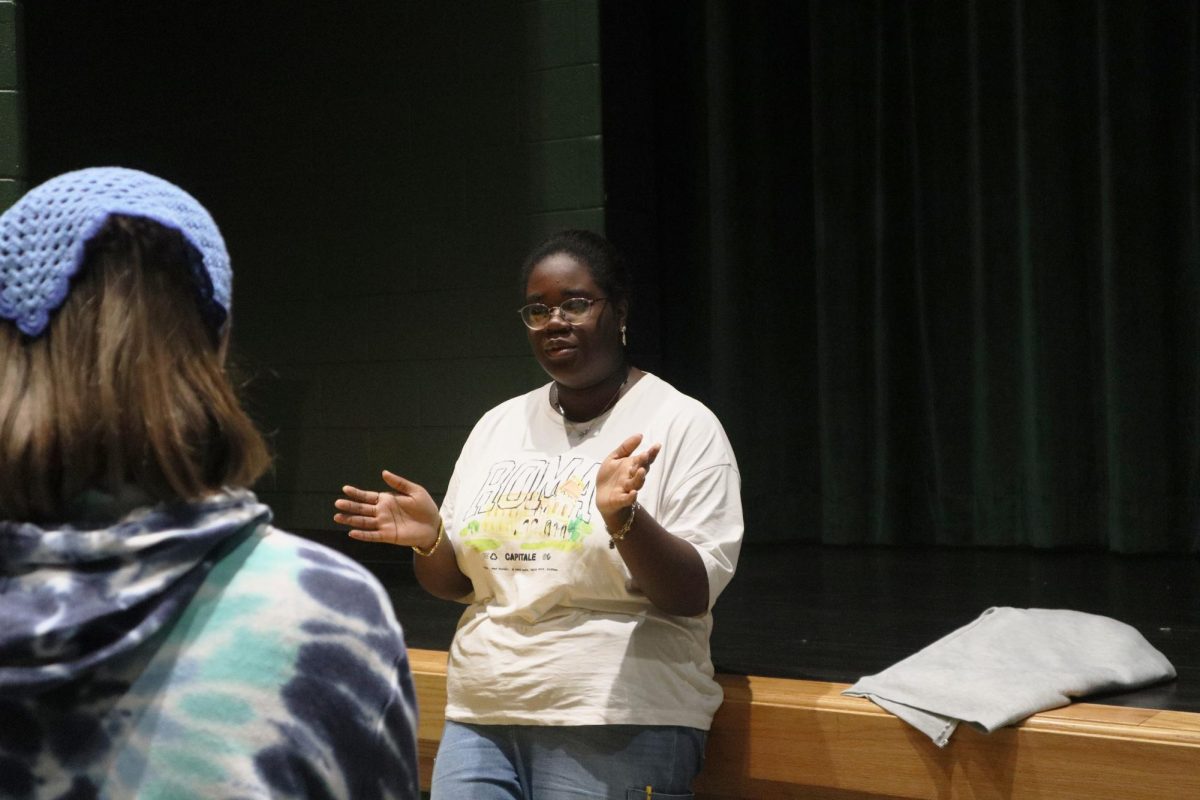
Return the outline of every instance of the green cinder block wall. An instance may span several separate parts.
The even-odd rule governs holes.
[[[333,497],[344,482],[383,487],[378,473],[384,466],[421,482],[439,498],[470,427],[487,408],[546,379],[531,357],[518,317],[517,269],[526,249],[549,232],[564,227],[604,228],[600,111],[598,0],[536,0],[532,2],[409,3],[401,69],[364,99],[394,116],[400,137],[369,157],[378,183],[363,192],[369,214],[328,225],[320,251],[295,260],[297,292],[277,292],[257,280],[275,283],[270,269],[242,282],[243,310],[237,311],[237,344],[260,368],[251,396],[266,428],[276,432],[277,470],[259,489],[283,526],[304,530],[330,529]],[[255,250],[253,261],[266,264],[271,254]]]
[[[8,208],[20,195],[24,188],[24,125],[22,109],[23,96],[20,84],[21,72],[19,63],[20,51],[20,10],[14,0],[0,0],[0,212]]]
[[[344,483],[383,487],[378,473],[385,466],[422,482],[439,498],[470,427],[488,407],[547,380],[531,356],[518,316],[517,272],[526,250],[549,231],[570,225],[603,230],[605,219],[601,146],[598,0],[373,0],[351,4],[295,4],[283,15],[276,4],[189,4],[187,26],[180,26],[174,5],[97,0],[84,4],[23,5],[28,104],[28,179],[38,181],[68,169],[101,162],[142,168],[178,182],[209,207],[223,230],[234,264],[233,355],[248,407],[277,452],[276,467],[256,488],[282,527],[305,532],[332,531],[333,501]],[[87,136],[63,135],[86,122]]]

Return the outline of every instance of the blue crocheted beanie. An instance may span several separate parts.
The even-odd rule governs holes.
[[[232,273],[224,241],[211,216],[193,197],[171,183],[139,170],[103,166],[71,172],[54,178],[31,190],[0,217],[0,318],[11,320],[29,337],[42,335],[52,314],[66,299],[73,275],[81,268],[87,242],[100,231],[111,214],[147,218],[180,232],[189,244],[190,266],[198,289],[201,312],[215,331],[223,326],[231,309]]]

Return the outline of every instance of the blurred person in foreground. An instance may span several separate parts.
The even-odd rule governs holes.
[[[223,239],[206,209],[180,188],[146,173],[122,168],[94,168],[67,173],[35,188],[0,217],[0,797],[416,798],[415,701],[403,635],[383,590],[364,568],[332,551],[275,529],[269,511],[248,489],[270,464],[266,445],[236,398],[223,367],[230,337],[231,271]]]

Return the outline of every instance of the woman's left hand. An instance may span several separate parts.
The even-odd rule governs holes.
[[[642,434],[635,434],[623,441],[601,464],[597,477],[596,503],[598,509],[607,522],[636,501],[639,490],[643,487],[647,473],[661,449],[661,444],[656,444],[639,453],[633,453],[642,440]]]

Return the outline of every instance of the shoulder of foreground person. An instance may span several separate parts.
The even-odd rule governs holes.
[[[331,619],[347,617],[364,621],[378,627],[377,634],[393,631],[403,643],[403,635],[389,598],[378,579],[361,563],[325,545],[271,526],[263,526],[257,533],[255,542],[246,551],[244,559],[236,557],[241,548],[233,553],[239,581],[249,581],[259,593],[272,584],[283,595],[291,596],[298,601],[291,609],[272,607],[272,611],[291,614],[316,613]]]
[[[256,713],[270,722],[254,751],[256,770],[280,796],[312,796],[329,790],[335,796],[415,797],[418,777],[416,762],[416,700],[402,632],[383,587],[364,566],[328,547],[265,525],[223,558],[197,595],[179,637],[199,646],[190,648],[204,672],[224,675],[222,694],[241,691],[257,696]]]

